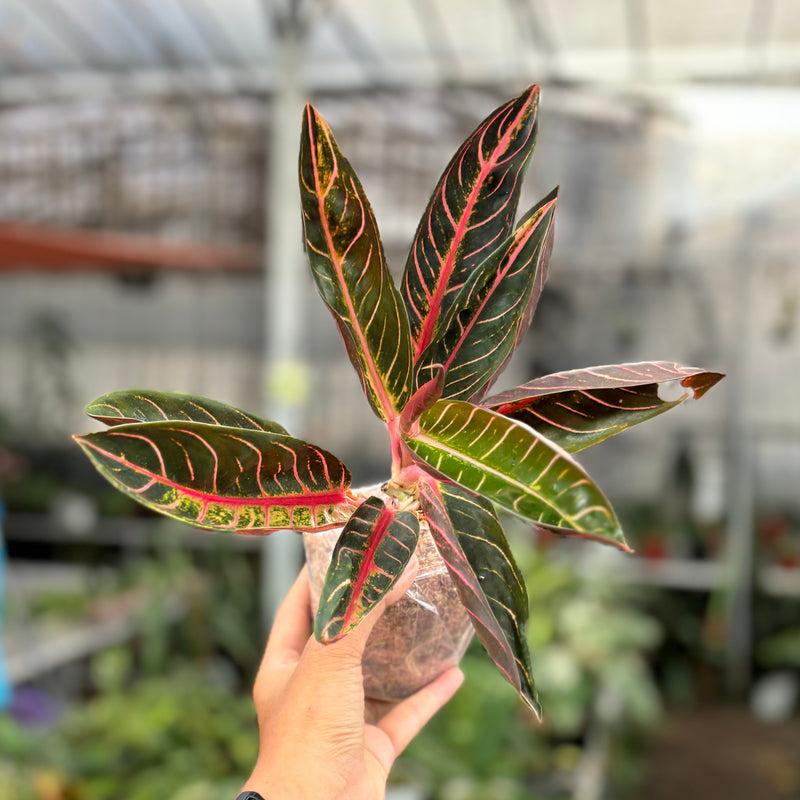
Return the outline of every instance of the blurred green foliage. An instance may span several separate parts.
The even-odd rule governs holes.
[[[252,559],[225,548],[188,554],[165,540],[158,555],[125,568],[115,589],[144,591],[152,601],[143,612],[141,634],[134,645],[107,650],[91,661],[92,698],[75,705],[52,731],[28,731],[5,717],[0,718],[0,797],[4,800],[207,800],[235,796],[256,757],[257,733],[249,688],[264,645],[258,611],[258,571]],[[580,769],[587,742],[602,736],[615,798],[622,798],[635,781],[642,747],[660,718],[660,699],[646,659],[662,638],[658,624],[637,609],[627,590],[606,580],[580,578],[570,566],[515,540],[514,551],[527,578],[531,612],[527,633],[546,718],[540,723],[527,712],[476,643],[464,658],[467,684],[412,744],[393,770],[393,780],[421,786],[432,800],[552,800],[571,796],[570,776]],[[179,585],[187,600],[187,613],[176,626],[165,621],[164,604]],[[221,655],[228,669],[219,670]]]
[[[99,695],[71,710],[55,728],[45,733],[24,729],[6,716],[0,719],[0,795],[5,800],[148,800],[201,800],[236,795],[256,758],[257,736],[252,703],[248,695],[232,693],[228,687],[213,680],[200,668],[185,665],[163,676],[150,676],[131,683],[132,661],[129,649],[117,648],[102,653],[92,664]]]
[[[435,800],[532,800],[571,797],[571,777],[578,769],[588,739],[600,734],[607,750],[607,766],[615,797],[622,797],[638,776],[644,744],[661,719],[661,699],[647,662],[647,653],[657,646],[662,636],[658,624],[631,605],[622,587],[608,581],[579,578],[568,564],[556,562],[517,541],[514,550],[527,578],[531,615],[527,632],[532,655],[534,674],[545,711],[541,724],[522,707],[475,642],[461,664],[466,674],[465,685],[410,746],[395,770],[395,777],[429,787]]]

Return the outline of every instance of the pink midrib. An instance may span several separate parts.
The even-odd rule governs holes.
[[[464,210],[460,217],[454,233],[453,240],[447,254],[444,266],[439,276],[439,280],[429,306],[428,313],[424,321],[416,347],[414,356],[415,361],[430,343],[437,318],[437,313],[433,310],[440,308],[449,280],[454,268],[455,260],[458,249],[468,228],[468,222],[487,174],[492,170],[499,160],[499,154],[505,152],[510,140],[512,131],[516,130],[520,120],[528,110],[529,104],[525,104],[514,121],[508,128],[495,149],[493,158],[484,164],[474,185]]]
[[[354,616],[357,600],[370,574],[375,554],[394,516],[391,510],[384,507],[372,532],[371,541],[365,556],[355,584],[355,589],[347,608],[343,615],[343,628],[347,626]]]
[[[192,498],[206,502],[219,502],[225,505],[234,507],[241,506],[257,506],[267,508],[272,506],[287,507],[293,507],[302,504],[300,500],[305,500],[306,504],[313,505],[341,504],[346,502],[346,496],[344,490],[317,494],[274,496],[265,496],[261,498],[241,498],[203,492],[196,490],[190,489],[167,478],[133,464],[123,457],[114,455],[84,439],[82,443],[96,451],[103,456],[162,485],[175,489]],[[144,491],[149,485],[140,490]]]
[[[317,161],[316,140],[313,133],[312,118],[313,111],[309,110],[308,118],[310,147],[320,218],[324,230],[329,252],[334,265],[339,283],[342,287],[349,316],[353,323],[370,375],[370,385],[386,415],[387,420],[398,416],[394,403],[386,391],[368,347],[366,338],[357,318],[356,310],[346,284],[340,260],[336,256],[336,251],[325,213],[324,202],[325,195],[321,191]],[[338,160],[334,160],[335,168],[331,178],[331,184],[338,171]],[[364,207],[362,217],[362,232],[366,211]]]
[[[513,252],[507,257],[505,265],[495,278],[492,291],[488,293],[467,326],[466,325],[458,342],[453,348],[445,365],[445,369],[449,370],[453,362],[484,309],[509,271],[515,264],[519,254],[536,231],[553,203],[542,208],[541,212],[527,231],[515,244]]]

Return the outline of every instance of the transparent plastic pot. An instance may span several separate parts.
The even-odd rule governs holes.
[[[419,569],[413,584],[401,599],[388,608],[370,635],[363,663],[365,695],[371,699],[394,702],[409,696],[461,660],[474,632],[469,616],[461,604],[449,573],[436,548],[427,526],[423,520],[417,550]],[[310,579],[313,611],[317,609],[321,590],[334,547],[342,529],[334,529],[326,532],[304,534],[303,539]],[[364,496],[381,493],[373,490],[357,492]]]

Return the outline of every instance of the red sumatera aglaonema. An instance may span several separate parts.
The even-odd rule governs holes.
[[[630,427],[665,412],[690,398],[698,399],[722,378],[722,374],[665,362],[641,362],[610,366],[600,366],[551,374],[485,399],[481,405],[524,423],[570,452],[575,452],[597,443]]]
[[[329,570],[322,589],[315,625],[316,636],[323,642],[336,641],[355,627],[358,623],[392,587],[413,555],[419,534],[419,521],[415,513],[387,506],[381,498],[373,496],[364,501],[354,513],[345,527],[334,549]]]
[[[401,299],[387,268],[383,247],[369,202],[353,169],[341,153],[328,126],[309,105],[304,114],[300,161],[300,184],[307,254],[318,290],[333,314],[344,340],[348,354],[360,377],[369,402],[377,415],[387,421],[397,417],[410,396],[411,382],[411,346],[408,321]]]
[[[471,617],[478,637],[487,653],[528,706],[540,717],[541,708],[533,680],[530,656],[525,635],[525,627],[528,617],[528,599],[523,578],[516,564],[491,503],[454,485],[431,479],[420,482],[420,498],[433,538],[453,580],[461,600]]]
[[[350,517],[352,507],[347,492],[350,482],[349,472],[339,460],[326,451],[285,435],[193,422],[166,421],[118,425],[107,431],[75,437],[96,468],[117,488],[156,511],[203,528],[254,533],[289,528],[301,530],[325,529],[340,525]]]
[[[521,182],[536,141],[539,91],[535,85],[491,113],[463,143],[441,176],[419,224],[398,290],[391,278],[375,219],[362,186],[319,112],[308,106],[302,118],[299,176],[307,255],[317,289],[333,316],[371,408],[387,424],[392,470],[381,490],[353,491],[346,467],[328,451],[291,436],[280,424],[203,397],[148,390],[110,392],[87,406],[88,413],[111,427],[107,431],[75,437],[96,467],[114,486],[152,509],[200,527],[264,535],[282,527],[310,533],[341,526],[321,596],[313,633],[325,643],[347,634],[382,600],[406,567],[420,539],[433,540],[460,598],[486,651],[529,708],[540,713],[525,634],[528,604],[524,582],[501,528],[497,511],[507,511],[539,527],[629,550],[609,500],[570,454],[705,393],[722,375],[660,361],[589,368],[550,375],[483,399],[526,333],[548,272],[556,206],[555,190],[515,222]]]
[[[513,229],[522,181],[536,141],[539,92],[538,86],[532,86],[521,95],[496,109],[463,143],[442,174],[419,225],[406,264],[402,286],[411,328],[415,360],[430,345],[436,335],[438,326],[470,273],[501,245]]]
[[[469,275],[441,325],[439,334],[418,359],[418,380],[428,375],[427,364],[443,364],[446,376],[443,394],[452,399],[470,399],[484,388],[499,372],[507,362],[521,337],[521,329],[530,323],[530,310],[540,296],[547,268],[548,244],[551,240],[557,192],[555,191],[527,215],[509,238]]]

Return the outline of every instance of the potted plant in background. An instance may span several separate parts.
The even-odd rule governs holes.
[[[540,714],[525,634],[528,606],[526,588],[499,522],[497,508],[563,536],[580,536],[629,550],[610,502],[570,454],[706,392],[722,375],[662,361],[597,367],[546,376],[496,395],[488,392],[527,331],[548,271],[557,198],[555,190],[515,222],[521,184],[536,140],[539,91],[535,85],[491,113],[462,144],[440,178],[416,232],[400,287],[392,281],[373,214],[358,178],[320,115],[308,105],[303,116],[300,155],[300,185],[307,254],[319,293],[333,315],[372,410],[387,426],[392,463],[387,482],[375,490],[352,490],[348,469],[331,453],[292,436],[277,423],[204,398],[149,390],[112,392],[90,403],[86,413],[110,425],[110,430],[75,437],[99,471],[118,488],[153,509],[202,528],[259,534],[287,528],[305,533],[311,571],[321,575],[314,633],[324,643],[348,634],[391,588],[418,547],[422,566],[417,582],[376,628],[364,671],[368,695],[393,700],[418,688],[460,657],[474,629],[487,653],[530,708]],[[444,637],[441,628],[426,637],[421,618],[458,628]],[[332,559],[316,554],[315,541],[332,549]],[[455,652],[441,652],[444,639],[453,644]],[[664,384],[680,389],[665,395]]]

